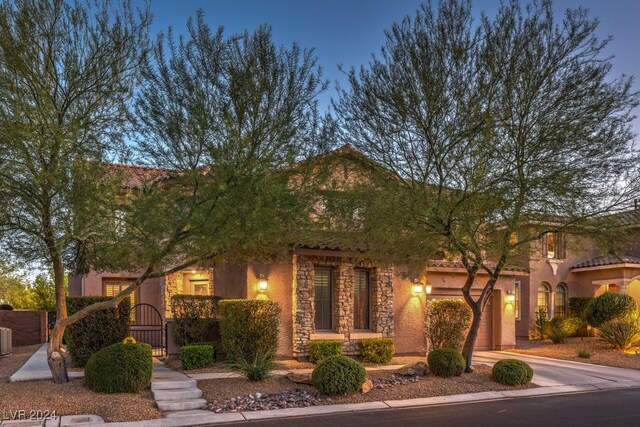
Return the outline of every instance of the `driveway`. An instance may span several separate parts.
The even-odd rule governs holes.
[[[473,357],[473,364],[480,363],[490,365],[501,359],[511,358],[521,360],[529,364],[534,369],[534,376],[532,382],[542,387],[568,385],[592,385],[600,389],[614,388],[623,383],[640,382],[640,371],[569,361],[539,357],[507,352],[498,352],[476,351]]]

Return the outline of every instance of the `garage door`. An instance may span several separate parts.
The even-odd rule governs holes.
[[[492,316],[491,301],[490,299],[483,312],[481,323],[480,327],[476,341],[475,350],[493,350],[492,345]]]

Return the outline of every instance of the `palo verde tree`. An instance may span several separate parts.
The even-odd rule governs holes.
[[[350,87],[341,91],[336,108],[346,139],[388,171],[369,180],[377,205],[367,213],[374,218],[384,216],[390,230],[418,241],[436,241],[445,252],[461,260],[466,276],[462,292],[474,315],[463,349],[468,371],[472,370],[471,358],[484,309],[500,276],[545,233],[559,231],[597,235],[605,230],[603,220],[618,210],[627,208],[639,193],[638,157],[631,147],[633,135],[630,128],[632,109],[638,105],[640,95],[632,90],[632,78],[611,76],[611,60],[602,54],[609,41],[596,39],[597,20],[589,18],[585,9],[567,10],[560,22],[554,18],[550,1],[535,2],[523,8],[516,0],[503,3],[494,18],[483,15],[477,23],[473,21],[471,1],[443,0],[436,6],[427,4],[386,32],[386,44],[366,67],[348,72]],[[479,286],[479,296],[471,297],[471,287]]]
[[[49,340],[48,359],[55,382],[68,382],[63,356],[62,339],[67,317],[65,279],[65,268],[74,265],[78,244],[101,235],[105,217],[112,216],[113,188],[103,176],[102,162],[112,158],[121,142],[127,115],[127,108],[146,47],[146,33],[150,20],[148,12],[134,10],[128,2],[15,0],[0,2],[0,154],[0,236],[3,251],[26,265],[38,265],[52,271],[55,287],[58,324]]]

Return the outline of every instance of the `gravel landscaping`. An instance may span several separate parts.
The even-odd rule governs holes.
[[[517,348],[510,351],[522,354],[568,360],[614,367],[640,370],[640,348],[632,349],[631,354],[613,349],[607,344],[601,341],[596,337],[573,337],[567,339],[565,343],[559,344],[554,344],[549,341],[536,340],[528,341],[518,341]],[[578,351],[583,349],[588,350],[591,354],[591,358],[579,358],[577,355]]]
[[[55,384],[51,381],[30,381],[0,384],[0,407],[6,411],[12,410],[39,411],[55,411],[56,415],[96,414],[102,417],[108,422],[135,421],[162,418],[161,413],[155,407],[155,403],[150,391],[137,394],[122,393],[106,394],[96,393],[84,387],[83,380],[77,379],[65,384]],[[4,361],[0,360],[0,365]]]
[[[22,346],[17,346],[13,348],[13,352],[10,356],[0,357],[0,383],[8,382],[11,375],[12,375],[40,348],[42,344],[34,344],[36,345]]]
[[[209,409],[215,412],[234,412],[322,405],[405,399],[490,391],[509,390],[536,387],[531,384],[526,386],[512,387],[499,384],[490,380],[491,368],[480,364],[474,373],[451,378],[441,378],[430,375],[423,377],[402,377],[388,371],[377,371],[369,372],[368,376],[373,382],[373,388],[368,394],[358,393],[346,396],[328,396],[320,394],[313,386],[295,383],[284,377],[271,377],[261,382],[251,382],[243,378],[235,378],[220,380],[198,380],[198,386],[204,393],[204,397],[209,403]]]

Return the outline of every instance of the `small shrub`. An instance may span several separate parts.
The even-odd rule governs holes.
[[[547,337],[547,333],[550,325],[548,315],[546,309],[540,308],[536,313],[535,323],[534,338],[540,339],[544,339]]]
[[[578,317],[554,317],[549,323],[545,335],[555,343],[562,343],[567,337],[575,334],[584,322]]]
[[[434,375],[441,377],[461,376],[465,367],[465,362],[463,356],[457,349],[447,348],[433,349],[428,355],[427,360],[429,368]]]
[[[348,357],[339,355],[329,357],[320,362],[314,370],[312,374],[312,381],[315,387],[321,392],[327,394],[348,394],[356,392],[360,390],[366,378],[366,371],[362,365],[356,361]]]
[[[208,341],[212,338],[211,333],[215,325],[219,321],[218,304],[221,298],[216,296],[196,295],[174,295],[171,299],[171,307],[176,343],[181,346],[195,343]]]
[[[9,311],[14,310],[14,307],[10,304],[2,303],[4,304],[0,304],[0,310],[7,310]]]
[[[625,350],[629,348],[634,344],[640,340],[640,321],[636,318],[625,317],[627,318],[618,318],[602,324],[599,329],[599,338],[603,341],[611,345],[616,349]]]
[[[249,378],[260,379],[266,377],[273,368],[278,345],[279,333],[279,316],[281,311],[279,306],[276,302],[264,300],[222,300],[219,305],[221,317],[221,340],[226,353],[226,357],[230,364]]]
[[[65,332],[65,341],[74,366],[79,367],[85,366],[90,357],[99,350],[112,344],[122,342],[129,334],[130,316],[130,299],[124,299],[116,308],[95,312],[68,327]],[[111,297],[101,296],[67,297],[68,314],[71,315],[92,304],[111,300]]]
[[[470,326],[472,313],[470,308],[465,301],[457,299],[440,299],[428,301],[426,311],[425,333],[432,349],[445,348],[454,348],[461,350],[465,339],[466,333]]]
[[[614,292],[607,292],[593,299],[587,306],[585,310],[585,318],[590,326],[598,328],[603,324],[618,318],[633,316],[637,314],[637,308],[634,298],[628,295]]]
[[[360,353],[363,362],[366,362],[380,364],[388,364],[392,359],[394,352],[393,340],[390,338],[370,338],[366,339],[360,339],[359,346]]]
[[[116,343],[100,350],[91,356],[86,364],[85,371],[85,384],[91,389],[98,392],[111,393],[125,392],[136,393],[150,386],[152,373],[152,350],[150,345],[141,343],[132,344]]]
[[[316,341],[311,341],[308,346],[309,360],[312,363],[316,364],[328,357],[338,355],[342,355],[342,341],[334,340],[318,340]]]
[[[268,353],[257,353],[250,361],[241,356],[231,364],[232,369],[241,372],[245,377],[251,381],[260,381],[268,377],[271,372],[275,369],[275,362],[273,356]]]
[[[592,354],[589,350],[585,349],[579,349],[577,352],[577,356],[580,358],[587,359],[591,357],[592,355]]]
[[[215,362],[215,349],[213,345],[207,344],[191,344],[193,345],[182,346],[180,349],[180,357],[183,369],[187,370],[203,368],[212,364]]]
[[[492,370],[492,380],[502,384],[514,386],[517,385],[524,385],[531,381],[533,374],[532,368],[526,363],[522,361],[514,359],[504,359],[495,363],[495,364]]]

